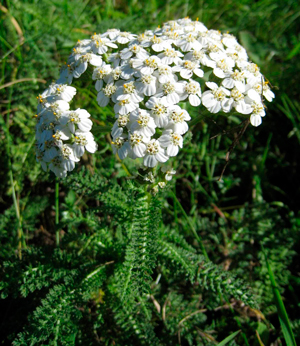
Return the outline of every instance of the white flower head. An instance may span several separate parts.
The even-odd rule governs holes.
[[[114,140],[111,142],[113,150],[114,155],[115,154],[117,153],[120,159],[122,160],[127,157],[130,147],[129,142],[125,139],[127,139],[127,136],[126,135],[122,135],[122,133],[120,133],[120,135],[112,139]]]
[[[191,119],[190,116],[187,111],[176,105],[170,107],[169,118],[169,122],[167,126],[167,129],[171,129],[172,130],[176,133],[180,135],[185,134],[188,130],[188,125],[186,121],[188,121]]]
[[[211,82],[206,82],[206,85],[212,90],[205,91],[202,96],[202,102],[203,104],[209,111],[213,113],[217,113],[223,109],[223,111],[226,111],[225,105],[226,107],[227,97],[231,94],[228,90],[223,87],[218,87],[217,83]]]
[[[97,145],[91,132],[83,132],[79,130],[75,132],[74,142],[73,146],[74,152],[77,157],[81,157],[84,153],[86,148],[87,152],[94,153],[95,153],[97,149]]]
[[[99,34],[95,34],[91,37],[92,43],[92,51],[96,54],[101,54],[99,55],[105,54],[108,50],[110,48],[118,48],[118,46],[110,40],[110,39]]]
[[[167,155],[173,157],[177,155],[179,151],[179,147],[182,148],[183,144],[183,139],[181,135],[177,133],[174,133],[174,131],[170,129],[168,129],[163,132],[162,136],[158,138],[158,140],[163,148],[166,148],[166,151]]]
[[[115,115],[115,120],[111,130],[113,152],[119,155],[121,160],[127,157],[132,159],[143,158],[143,163],[148,170],[178,154],[183,145],[183,136],[189,129],[188,122],[191,118],[185,106],[187,104],[193,107],[205,108],[211,113],[226,112],[236,112],[249,117],[253,126],[260,125],[265,114],[264,99],[271,101],[275,97],[258,66],[250,61],[246,51],[233,35],[215,30],[208,30],[202,23],[186,18],[170,21],[153,30],[148,30],[138,35],[116,29],[110,29],[103,33],[92,35],[90,39],[78,41],[61,70],[59,79],[38,96],[38,104],[36,118],[36,160],[41,163],[43,170],[51,169],[57,176],[64,177],[73,167],[86,150],[92,154],[96,151],[97,145],[92,134],[92,120],[110,123],[111,115],[110,109],[92,117],[85,109],[71,109],[70,105],[76,93],[76,89],[70,85],[74,78],[79,78],[91,65],[93,68],[92,76],[97,94],[97,102],[100,107],[112,107]],[[166,181],[170,180],[175,171],[171,169],[165,177]],[[160,181],[158,185],[154,182],[156,188],[164,188],[165,181]]]
[[[129,136],[129,142],[131,149],[130,157],[134,159],[138,157],[144,157],[146,152],[147,144],[149,142],[150,138],[140,133],[130,133]]]
[[[150,115],[146,110],[140,109],[138,108],[130,114],[130,119],[132,123],[132,124],[129,131],[142,134],[146,137],[151,137],[155,132],[156,125],[153,118]]]
[[[167,126],[168,122],[168,117],[169,111],[168,107],[169,105],[161,99],[155,97],[151,97],[145,104],[148,109],[150,109],[150,113],[153,118],[155,123],[159,128],[163,128]]]
[[[186,100],[184,99],[188,98],[190,104],[195,107],[199,106],[201,103],[201,91],[200,84],[197,82],[192,80],[188,80],[190,81],[184,85],[184,92],[181,98],[182,100]]]
[[[154,167],[156,166],[158,162],[165,162],[170,158],[165,154],[165,150],[160,146],[159,140],[152,139],[147,145],[145,154],[144,159],[144,165],[148,167]]]

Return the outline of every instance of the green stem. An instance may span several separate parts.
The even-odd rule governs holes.
[[[199,244],[203,254],[208,261],[209,259],[209,257],[206,251],[203,243],[201,238],[197,233],[187,214],[186,213],[181,204],[178,200],[176,196],[173,192],[174,191],[170,191],[174,199],[177,203],[179,207],[187,221],[196,239]]]
[[[59,229],[58,224],[59,226],[59,181],[57,177],[56,176],[55,185],[55,216],[56,234],[56,246],[59,247],[60,243]]]
[[[20,260],[22,257],[22,245],[24,241],[23,237],[23,233],[21,217],[20,213],[19,204],[17,199],[16,192],[14,186],[13,175],[12,171],[11,162],[9,158],[9,166],[10,170],[9,173],[11,186],[12,192],[13,201],[15,209],[16,215],[18,222],[18,227],[17,231],[18,237],[18,253]],[[24,247],[26,247],[26,243],[25,242]]]

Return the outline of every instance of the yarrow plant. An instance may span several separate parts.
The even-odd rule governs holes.
[[[59,79],[38,96],[36,135],[36,156],[44,170],[50,169],[59,177],[65,177],[68,171],[72,171],[86,150],[93,154],[98,148],[91,131],[92,127],[89,111],[82,109],[70,110],[70,103],[76,93],[76,88],[71,85],[74,79],[78,78],[91,66],[93,70],[92,76],[97,94],[97,101],[100,107],[113,106],[116,120],[111,131],[113,152],[122,160],[128,157],[132,159],[140,158],[145,171],[144,181],[154,184],[155,180],[154,168],[160,163],[166,163],[171,157],[175,157],[183,145],[183,137],[189,129],[188,123],[191,118],[185,106],[201,107],[201,103],[210,113],[224,112],[229,114],[233,111],[247,116],[253,126],[259,126],[265,114],[263,99],[272,101],[274,94],[260,71],[258,66],[249,60],[245,49],[239,44],[234,36],[214,30],[208,30],[202,23],[186,18],[166,23],[154,30],[148,30],[138,35],[113,29],[101,34],[95,34],[89,39],[78,41],[62,70]],[[159,174],[161,179],[155,188],[163,188],[176,172],[169,166],[163,165]]]

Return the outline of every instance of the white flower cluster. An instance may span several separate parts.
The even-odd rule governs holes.
[[[95,152],[97,148],[93,135],[90,131],[92,126],[92,121],[89,119],[90,115],[86,110],[82,109],[70,110],[69,103],[77,92],[74,87],[62,84],[51,84],[50,87],[37,97],[39,102],[38,109],[36,131],[36,153],[37,161],[41,163],[43,169],[47,171],[47,167],[59,177],[65,177],[68,171],[74,170],[75,164],[84,153],[85,149],[91,153]]]
[[[245,49],[239,44],[234,36],[207,29],[202,23],[186,18],[168,22],[161,28],[149,30],[139,35],[112,29],[102,34],[95,34],[89,39],[78,41],[61,73],[59,80],[40,96],[39,121],[37,128],[38,159],[44,166],[50,161],[49,168],[61,176],[74,167],[74,163],[84,153],[84,148],[92,153],[97,148],[90,132],[91,124],[88,118],[89,114],[85,110],[69,111],[68,103],[75,94],[75,89],[69,86],[74,78],[79,78],[90,65],[94,68],[92,76],[97,93],[97,102],[103,108],[109,104],[113,107],[116,120],[111,131],[113,151],[122,159],[129,157],[133,159],[142,158],[144,166],[151,168],[176,156],[183,145],[183,136],[188,130],[188,122],[191,118],[184,106],[185,102],[194,107],[199,107],[201,103],[211,113],[223,112],[228,113],[232,110],[250,117],[251,124],[257,126],[261,124],[261,118],[265,115],[263,97],[272,102],[274,96],[257,65],[249,61]],[[65,139],[70,144],[63,144]]]

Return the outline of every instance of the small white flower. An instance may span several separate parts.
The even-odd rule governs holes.
[[[198,62],[202,65],[213,68],[216,66],[216,62],[209,58],[208,54],[207,56],[207,51],[204,49],[200,50],[194,50],[190,52],[185,55],[184,59],[187,60]]]
[[[104,33],[100,36],[107,37],[109,37],[110,40],[115,40],[119,34],[120,32],[120,30],[118,29],[112,28],[114,29],[109,29]]]
[[[230,48],[234,48],[238,43],[236,39],[233,35],[225,33],[225,34],[222,35],[222,42],[225,46]]]
[[[155,184],[155,178],[153,172],[148,172],[146,176],[144,178],[145,181],[148,181],[153,184],[154,182]]]
[[[156,125],[157,126],[161,128],[166,127],[168,123],[168,113],[169,113],[168,109],[168,105],[160,99],[155,97],[151,97],[145,104],[147,108],[151,110],[150,113],[153,118]]]
[[[272,101],[275,96],[273,92],[270,89],[268,85],[268,82],[263,82],[262,80],[258,82],[252,85],[252,86],[248,84],[247,83],[246,88],[249,88],[248,93],[247,91],[248,96],[254,100],[258,100],[257,101],[262,97],[262,95],[270,102]]]
[[[108,104],[113,94],[116,92],[117,88],[115,85],[111,83],[112,84],[108,84],[98,93],[97,97],[97,101],[99,105],[99,106],[104,107]]]
[[[120,136],[123,132],[123,128],[125,128],[129,122],[129,114],[124,114],[126,115],[117,115],[118,117],[116,121],[113,126],[112,131],[111,133],[113,138]]]
[[[102,62],[102,58],[99,56],[92,53],[86,53],[86,54],[79,57],[78,62],[74,70],[73,75],[75,78],[79,78],[86,70],[88,66],[88,64],[90,64],[94,66],[101,66]]]
[[[53,84],[46,90],[46,94],[45,97],[47,101],[48,102],[52,103],[59,100],[62,100],[66,102],[70,102],[72,100],[76,93],[76,88],[69,86],[65,84]],[[41,95],[43,96],[45,92]]]
[[[162,172],[165,173],[166,173],[165,176],[165,180],[169,181],[172,180],[173,175],[177,174],[176,173],[176,171],[169,166],[163,166],[161,169]]]
[[[229,96],[230,92],[226,89],[223,87],[218,87],[217,83],[211,82],[206,82],[206,85],[212,90],[205,91],[202,96],[202,102],[205,107],[211,112],[214,113],[218,113],[222,108],[225,112],[227,110],[226,105],[227,100],[228,102],[227,96]]]
[[[63,65],[60,70],[60,76],[58,80],[57,81],[58,84],[71,84],[73,79],[75,67],[76,67],[76,63],[74,62],[68,62]]]
[[[222,81],[222,85],[226,88],[231,89],[234,87],[235,87],[240,91],[243,93],[245,90],[245,75],[243,71],[240,71],[236,69],[229,76]]]
[[[115,41],[118,43],[122,44],[126,44],[131,41],[138,36],[133,34],[132,34],[128,32],[120,32],[116,38]]]
[[[57,125],[59,126],[56,126],[54,130],[55,130],[54,135],[53,133],[52,137],[54,140],[54,144],[58,146],[60,146],[62,143],[62,141],[68,140],[70,139],[72,135],[71,132],[68,127],[65,127],[61,125]]]
[[[181,135],[187,132],[188,130],[188,124],[185,122],[190,120],[191,119],[187,111],[176,105],[169,107],[170,112],[169,113],[169,122],[167,126],[167,129],[171,129],[176,133]]]
[[[49,165],[49,169],[54,172],[57,177],[61,178],[65,178],[67,174],[67,168],[66,170],[62,164],[62,157],[60,156],[55,156],[51,161]]]
[[[173,130],[169,129],[170,130],[165,130],[162,135],[158,140],[163,148],[166,148],[166,151],[167,155],[172,157],[177,155],[179,150],[179,146],[181,149],[183,144],[183,139],[181,135],[177,133],[174,133]]]
[[[104,81],[108,84],[110,84],[114,82],[114,81],[118,81],[120,79],[122,72],[122,71],[121,67],[117,67],[113,69],[112,69],[111,73],[108,75],[104,77]]]
[[[128,48],[124,48],[120,53],[120,57],[124,60],[125,60],[129,59],[134,55],[137,59],[144,60],[149,56],[149,53],[142,47],[139,45],[136,44],[132,45]]]
[[[137,103],[142,102],[143,98],[138,90],[136,89],[134,81],[120,81],[115,84],[119,86],[114,96],[113,102],[120,101],[126,99],[130,99],[130,102]]]
[[[179,51],[174,50],[176,49],[170,48],[166,48],[162,53],[158,54],[158,56],[163,64],[170,65],[174,63],[176,65],[180,63],[182,61],[181,58],[184,55]]]
[[[164,182],[158,182],[158,186],[162,189],[166,187],[166,183]]]
[[[149,74],[151,75],[142,75],[140,79],[137,80],[137,82],[136,86],[138,91],[146,96],[151,96],[155,94],[156,92],[156,84],[157,79],[153,75]]]
[[[131,60],[132,64],[132,67],[140,71],[141,74],[146,75],[151,75],[158,67],[161,63],[160,59],[156,56],[149,56],[151,57],[147,57],[145,60],[137,59],[138,58],[134,59]]]
[[[126,79],[131,79],[133,75],[134,76],[140,76],[140,72],[133,66],[134,60],[135,59],[130,59],[129,62],[126,62],[122,64],[120,68],[121,68],[121,78]],[[140,61],[142,60],[138,59],[136,59]]]
[[[230,97],[229,105],[228,103],[230,109],[229,109],[230,111],[232,106],[233,107],[237,110],[236,111],[242,114],[249,114],[253,111],[252,110],[249,104],[245,102],[245,98],[243,93],[235,87],[231,90]]]
[[[260,96],[258,99],[255,94],[251,95],[251,94],[249,95],[254,96],[254,99],[248,96],[245,97],[245,101],[251,108],[251,112],[250,121],[252,125],[256,127],[260,125],[262,123],[262,119],[261,118],[265,116],[265,111],[263,103],[261,101]]]
[[[247,79],[247,83],[251,85],[253,85],[256,83],[261,81],[263,77],[258,66],[254,63],[247,62],[244,67],[245,71],[245,75]]]
[[[161,38],[155,35],[151,38],[150,42],[151,48],[156,52],[160,52],[166,49],[171,49],[171,45],[169,41],[165,41]]]
[[[165,155],[164,150],[160,145],[159,141],[154,139],[153,139],[147,144],[146,151],[144,158],[144,165],[148,167],[155,167],[158,162],[166,162],[169,158],[169,157]]]
[[[79,162],[79,158],[76,157],[72,146],[68,144],[65,144],[61,146],[61,156],[62,160],[61,163],[63,170],[72,171],[75,167],[75,162]]]
[[[264,107],[262,103],[256,102],[255,101],[250,104],[250,105],[253,110],[253,111],[250,117],[250,121],[252,125],[256,127],[260,125],[262,123],[262,119],[261,118],[265,116],[265,112]]]
[[[223,78],[231,76],[232,70],[235,64],[234,60],[229,57],[227,57],[225,53],[224,54],[220,54],[216,59],[212,59],[216,61],[216,66],[213,71],[213,73],[219,78]]]
[[[114,109],[115,113],[119,113],[120,115],[124,115],[129,113],[138,108],[139,104],[132,101],[131,101],[130,97],[123,98],[125,99],[120,100],[119,99],[115,105],[114,104]]]
[[[138,157],[144,157],[146,152],[147,144],[149,141],[150,140],[149,137],[147,137],[140,133],[130,133],[129,136],[129,142],[131,149],[130,157],[134,159]]]
[[[125,159],[127,156],[130,149],[130,146],[128,141],[126,141],[127,137],[126,135],[119,136],[113,139],[112,143],[113,152],[114,154],[118,153],[118,155],[121,160]]]
[[[199,50],[203,47],[197,39],[197,35],[193,33],[188,33],[184,38],[180,40],[175,43],[183,52],[187,52],[193,50]]]
[[[196,107],[200,105],[201,103],[201,90],[200,85],[198,82],[191,80],[189,80],[189,82],[184,84],[184,92],[181,98],[183,100],[187,98],[188,97],[189,102],[191,105]]]
[[[111,42],[109,38],[103,37],[102,35],[98,34],[99,35],[95,34],[91,37],[92,41],[92,49],[95,54],[105,54],[108,50],[108,48],[118,48],[118,46],[112,42]]]
[[[151,137],[155,132],[156,125],[153,118],[152,118],[146,110],[141,109],[137,109],[131,113],[130,116],[130,120],[132,124],[129,131],[137,133],[144,135],[146,137]]]
[[[177,77],[173,72],[171,67],[167,65],[160,65],[156,71],[154,73],[154,77],[155,75],[158,79],[158,80],[160,83],[173,82],[177,80]]]
[[[74,142],[73,146],[74,152],[77,157],[81,157],[84,153],[85,149],[89,152],[92,153],[96,152],[97,148],[97,145],[91,132],[83,132],[79,130],[75,132]]]
[[[63,119],[62,117],[61,124],[63,125],[68,124],[68,127],[72,133],[75,133],[76,127],[75,129],[75,124],[81,132],[88,132],[91,130],[92,126],[92,121],[89,119],[90,115],[85,109],[82,109],[78,108],[78,109],[74,111],[70,111],[65,113]]]
[[[173,71],[178,72],[179,72],[181,77],[185,79],[190,79],[193,75],[194,74],[198,77],[202,77],[204,76],[204,72],[199,67],[199,63],[195,61],[184,60],[181,65],[175,66],[173,67]]]
[[[114,68],[118,67],[121,61],[121,57],[120,52],[117,52],[110,54],[108,58],[108,62],[110,62],[111,63],[113,68]]]
[[[173,104],[177,104],[180,100],[180,98],[184,91],[184,87],[183,83],[179,83],[170,81],[165,83],[163,83],[160,87],[160,91],[159,89],[156,95],[153,95],[158,98],[162,98],[163,103]]]
[[[93,80],[96,80],[96,84],[95,85],[96,90],[99,91],[102,89],[103,85],[103,79],[109,75],[110,75],[112,70],[111,66],[106,64],[107,63],[102,63],[102,65],[94,69],[92,77]]]

